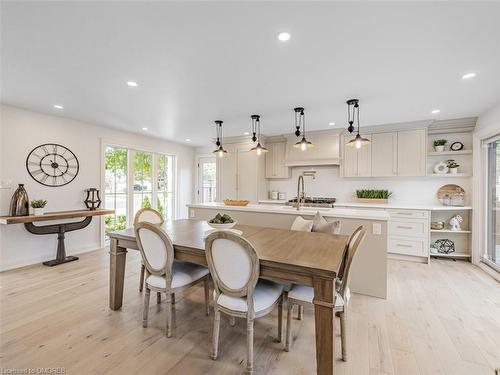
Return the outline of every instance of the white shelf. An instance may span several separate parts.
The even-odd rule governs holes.
[[[471,174],[463,173],[449,173],[443,174],[433,173],[429,173],[431,174],[427,174],[427,177],[446,178],[460,178],[458,177],[464,178],[471,177]]]
[[[440,152],[432,151],[428,151],[427,155],[430,156],[439,156],[458,155],[468,155],[472,154],[472,150],[461,150],[457,151],[446,151]]]
[[[439,253],[432,253],[428,254],[432,257],[450,258],[463,259],[468,259],[472,256],[469,255],[471,254],[459,253],[454,252],[454,253],[447,254]]]
[[[458,231],[454,230],[444,229],[439,230],[437,229],[431,229],[430,232],[433,233],[446,233],[463,234],[468,234],[472,233],[471,231],[467,230],[462,230]]]
[[[472,207],[470,206],[448,206],[442,205],[444,206],[437,206],[432,208],[431,210],[434,211],[453,211],[468,210],[472,210]]]

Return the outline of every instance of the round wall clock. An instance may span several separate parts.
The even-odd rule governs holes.
[[[464,147],[463,143],[459,142],[455,142],[451,144],[450,149],[450,150],[455,151],[459,151],[463,149]]]
[[[31,177],[36,181],[43,185],[56,187],[65,185],[74,180],[78,173],[79,169],[79,163],[77,158],[73,152],[64,146],[57,144],[48,143],[37,146],[28,154],[26,161],[26,167]]]

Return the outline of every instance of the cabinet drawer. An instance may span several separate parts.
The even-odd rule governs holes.
[[[397,210],[393,209],[395,210],[388,210],[389,214],[391,218],[402,218],[421,219],[428,219],[429,217],[429,211],[423,210]]]
[[[414,237],[425,238],[428,234],[428,226],[427,221],[423,220],[408,221],[396,220],[390,220],[388,223],[388,234],[392,236],[397,236]]]
[[[423,240],[412,240],[395,238],[389,237],[388,240],[388,252],[409,255],[424,256],[428,256],[428,250],[426,247],[427,241]]]

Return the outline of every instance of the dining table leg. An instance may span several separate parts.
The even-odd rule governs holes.
[[[110,245],[110,278],[109,301],[109,306],[111,310],[117,310],[121,308],[123,299],[124,278],[125,272],[126,256],[127,252],[126,248],[118,246],[118,240],[115,238],[111,238]]]
[[[334,279],[314,277],[313,281],[314,293],[315,333],[316,339],[316,353],[317,375],[333,375],[335,362],[335,313],[334,309],[335,299]]]

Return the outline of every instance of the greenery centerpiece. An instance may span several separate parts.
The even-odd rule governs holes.
[[[387,203],[389,197],[393,194],[389,190],[381,189],[364,189],[360,190],[356,190],[356,194],[358,202],[371,203]]]
[[[47,200],[32,200],[30,204],[33,209],[33,214],[36,215],[43,215],[44,213],[44,209],[47,203]]]

